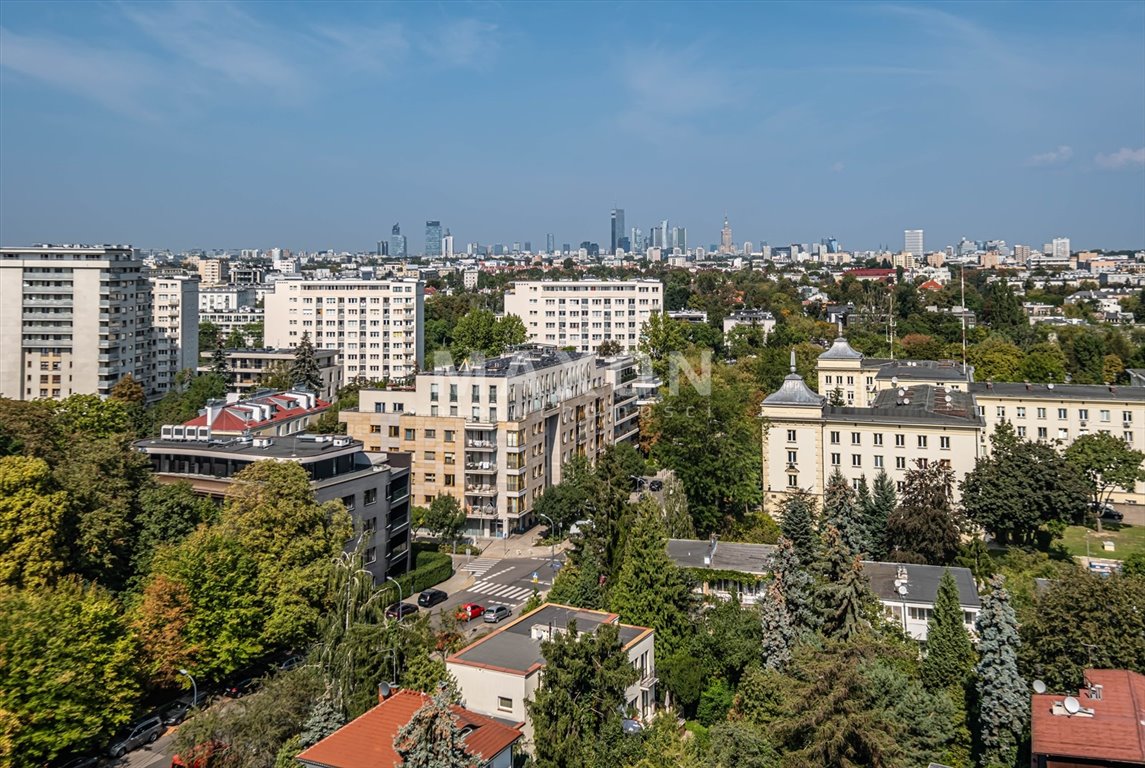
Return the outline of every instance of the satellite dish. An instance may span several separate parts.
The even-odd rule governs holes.
[[[1047,690],[1047,686],[1043,681],[1039,680],[1034,680],[1032,684],[1033,689],[1035,693],[1040,694],[1044,694]]]
[[[950,404],[952,401],[952,396],[948,394],[946,395],[945,395],[944,399],[947,404]]]
[[[627,718],[626,718],[621,721],[622,729],[625,734],[638,734],[642,732],[643,728],[642,724],[636,720]]]
[[[897,591],[900,596],[905,596],[908,592],[907,586],[904,584],[902,584],[897,587]]]
[[[898,389],[897,394],[899,397],[903,397],[905,394],[905,389],[902,388]]]
[[[391,686],[383,681],[378,687],[380,697],[383,699],[388,699],[392,692]]]
[[[1063,702],[1063,706],[1067,713],[1071,715],[1076,714],[1080,711],[1080,703],[1074,696],[1067,696]]]

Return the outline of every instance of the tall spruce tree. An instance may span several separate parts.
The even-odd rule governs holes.
[[[851,552],[843,541],[841,533],[834,525],[828,525],[823,536],[822,560],[816,565],[821,578],[817,593],[819,609],[822,619],[824,631],[828,636],[847,641],[855,636],[869,621],[873,597],[862,569],[858,554]]]
[[[315,351],[308,332],[304,332],[296,350],[294,359],[290,367],[290,373],[294,384],[303,386],[314,392],[321,392],[323,382]]]
[[[974,653],[969,634],[964,625],[957,584],[950,571],[946,568],[939,583],[933,611],[928,621],[926,652],[921,671],[923,684],[930,690],[962,689],[974,667]]]
[[[230,370],[222,339],[220,338],[212,354],[211,363],[211,372],[219,376],[225,381],[229,382]]]
[[[786,601],[777,581],[773,581],[759,603],[759,615],[763,630],[761,653],[764,669],[782,670],[791,658],[791,648],[796,638],[796,632],[787,609]]]
[[[1020,641],[1015,614],[1002,576],[998,575],[990,581],[990,590],[982,599],[982,606],[976,622],[979,658],[976,668],[978,712],[978,763],[983,768],[1001,768],[1015,765],[1018,745],[1029,720],[1030,700],[1026,685],[1018,670],[1018,653]]]
[[[409,722],[400,728],[393,742],[394,749],[401,759],[403,768],[479,768],[482,760],[470,753],[465,744],[465,737],[452,710],[447,691],[438,692],[414,713]]]
[[[809,572],[801,562],[790,539],[781,537],[771,558],[770,567],[774,575],[777,588],[784,600],[785,606],[792,625],[797,633],[813,633],[820,625],[820,618],[815,606],[814,582]]]
[[[887,522],[897,503],[896,489],[893,482],[884,470],[880,470],[875,478],[868,501],[862,506],[863,524],[869,557],[877,562],[887,558]]]
[[[808,493],[800,491],[785,498],[781,505],[782,520],[780,526],[783,536],[789,540],[801,564],[805,567],[810,566],[815,559],[818,542],[814,526],[815,510],[815,503]]]
[[[867,526],[867,513],[872,501],[870,485],[864,473],[860,478],[856,491],[856,501],[858,512],[862,525],[862,551],[872,557],[872,544]]]
[[[859,554],[863,552],[864,537],[863,522],[855,490],[843,476],[837,467],[829,477],[824,493],[823,512],[820,519],[820,533],[821,537],[827,526],[833,526],[838,530],[843,547],[851,554]]]

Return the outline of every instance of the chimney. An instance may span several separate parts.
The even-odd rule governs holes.
[[[205,408],[208,427],[213,426],[213,423],[223,410],[225,406],[225,401],[216,399],[213,399],[208,401]]]

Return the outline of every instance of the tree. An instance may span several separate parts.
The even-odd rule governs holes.
[[[719,677],[711,678],[707,686],[701,694],[697,711],[697,719],[705,726],[709,727],[720,721],[724,720],[733,703],[733,691],[726,681]]]
[[[131,436],[133,432],[133,421],[131,411],[127,403],[117,399],[102,399],[96,395],[74,394],[56,403],[53,421],[58,440],[64,445],[77,436],[93,439],[98,439],[116,436]]]
[[[928,620],[926,654],[921,671],[923,683],[931,690],[957,689],[960,693],[974,666],[974,652],[964,624],[957,583],[948,568],[940,580],[932,614]]]
[[[209,321],[204,321],[199,323],[198,334],[199,342],[198,346],[200,350],[214,349],[218,344],[220,333],[220,328],[215,324]]]
[[[290,370],[291,366],[284,361],[279,361],[270,366],[265,369],[259,382],[259,386],[279,391],[289,391],[294,385],[294,380]]]
[[[53,584],[65,571],[67,556],[63,525],[69,502],[67,493],[55,488],[47,462],[42,459],[19,456],[0,457],[0,584],[15,586],[41,586]]]
[[[772,581],[759,604],[759,616],[763,631],[762,641],[760,649],[764,668],[769,669],[782,670],[790,659],[792,647],[796,637],[796,632],[787,609],[786,601],[777,581]]]
[[[112,388],[110,395],[111,399],[119,400],[126,403],[136,405],[141,405],[146,399],[144,389],[132,375],[128,373],[117,382]]]
[[[425,528],[434,536],[444,542],[454,542],[464,528],[467,516],[455,496],[443,494],[437,494],[421,519],[421,526]]]
[[[345,717],[340,707],[327,695],[323,695],[314,705],[299,735],[299,747],[308,747],[320,741],[336,731],[345,724]]]
[[[507,314],[495,321],[492,333],[492,343],[487,353],[491,355],[502,355],[511,348],[525,343],[528,338],[528,333],[525,325],[521,318],[512,314]]]
[[[671,354],[683,350],[686,345],[685,333],[681,323],[663,313],[652,312],[641,327],[638,348],[641,353],[649,358],[656,374],[662,378],[666,377],[668,370],[668,359]]]
[[[323,385],[321,370],[308,332],[304,331],[301,339],[295,351],[295,355],[290,367],[290,373],[295,385],[299,385],[314,392],[321,392]]]
[[[865,550],[872,560],[879,561],[884,559],[887,554],[886,536],[887,532],[887,521],[897,506],[897,495],[894,483],[883,469],[875,477],[869,500],[861,505],[865,544]]]
[[[999,335],[993,335],[972,346],[968,351],[969,362],[975,367],[976,379],[988,381],[1017,381],[1025,359],[1020,348]]]
[[[801,565],[807,567],[815,560],[818,543],[814,525],[814,500],[802,490],[786,497],[781,505],[781,522],[780,527],[783,537],[789,541],[796,554]]]
[[[0,739],[0,764],[35,765],[94,746],[107,732],[129,721],[141,691],[135,676],[136,641],[126,626],[118,603],[105,589],[65,579],[53,587],[0,588],[0,714],[5,736]]]
[[[1134,450],[1124,441],[1107,432],[1095,432],[1078,437],[1065,451],[1065,459],[1084,473],[1095,508],[1108,501],[1113,491],[1118,488],[1128,491],[1133,491],[1135,483],[1145,481],[1145,452]],[[1100,526],[1100,513],[1098,519]]]
[[[799,558],[790,539],[781,536],[772,557],[770,565],[779,592],[783,599],[792,624],[797,633],[808,633],[817,629],[821,623],[820,617],[815,607],[814,581]]]
[[[555,632],[552,638],[541,643],[541,651],[546,663],[543,678],[531,701],[525,703],[533,724],[537,768],[575,768],[593,764],[592,755],[604,743],[621,735],[618,711],[625,703],[625,691],[639,676],[620,646],[617,625],[601,623],[595,632],[579,635],[573,619],[563,632]]]
[[[133,571],[138,578],[146,575],[151,557],[156,548],[164,544],[175,544],[191,533],[200,524],[213,522],[217,516],[218,509],[210,500],[196,495],[190,483],[179,482],[171,484],[156,484],[143,487],[138,494],[138,513],[136,519],[136,539],[133,555]]]
[[[1027,319],[1020,301],[1010,288],[1006,281],[1001,279],[991,282],[985,293],[982,316],[984,323],[994,330],[1005,332],[1023,328],[1027,325]]]
[[[960,541],[959,522],[952,501],[953,471],[948,467],[936,462],[928,465],[920,459],[914,468],[907,472],[901,502],[888,521],[887,536],[890,557],[894,562],[949,564],[957,554]]]
[[[816,564],[820,572],[819,603],[823,621],[823,631],[827,636],[848,641],[872,624],[874,598],[869,588],[858,554],[851,552],[843,541],[841,534],[835,526],[828,526],[823,536],[822,560]]]
[[[683,575],[667,555],[667,539],[659,515],[646,512],[638,515],[633,529],[629,535],[621,568],[610,597],[611,608],[627,623],[655,627],[658,646],[666,656],[681,648],[691,632],[690,614],[691,590]]]
[[[864,538],[863,522],[856,492],[837,467],[830,476],[824,490],[823,513],[820,520],[820,530],[833,525],[839,532],[842,545],[846,551],[852,554],[862,554]]]
[[[1002,422],[991,437],[992,450],[989,455],[977,458],[973,469],[961,483],[963,509],[970,520],[981,526],[1001,543],[1031,544],[1040,529],[1059,534],[1070,519],[1084,513],[1086,498],[1085,483],[1078,469],[1064,458],[1053,445],[1026,441],[1017,438],[1009,422]]]
[[[600,501],[602,489],[592,467],[584,456],[576,455],[562,468],[560,482],[545,489],[535,506],[536,514],[550,518],[559,530],[568,530],[569,526],[577,521],[585,518],[586,510]]]
[[[610,357],[622,354],[624,350],[623,346],[618,340],[610,339],[606,339],[597,346],[596,353],[599,357]]]
[[[225,340],[220,336],[211,356],[211,365],[210,370],[212,374],[219,377],[223,380],[229,382],[231,373],[228,359],[226,353]]]
[[[756,606],[744,605],[735,598],[728,600],[717,600],[701,614],[690,643],[692,655],[701,666],[705,679],[721,678],[733,686],[737,685],[745,669],[752,664],[758,662],[765,629]]]
[[[1038,383],[1059,383],[1065,380],[1067,364],[1066,358],[1059,345],[1053,342],[1043,342],[1032,346],[1027,352],[1021,368],[1022,377],[1027,381]]]
[[[1019,636],[1016,619],[1003,578],[997,575],[991,580],[990,591],[983,596],[981,610],[976,621],[979,657],[976,669],[979,766],[986,768],[1015,765],[1017,749],[1028,722],[1030,700],[1026,685],[1018,670]]]
[[[428,699],[399,730],[394,739],[393,746],[405,768],[478,768],[482,763],[477,756],[471,755],[465,743],[465,736],[452,710],[448,695],[445,691],[439,691]]]

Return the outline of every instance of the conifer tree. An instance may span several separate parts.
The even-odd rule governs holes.
[[[295,357],[290,366],[290,372],[294,384],[303,386],[312,391],[319,393],[322,389],[322,382],[321,371],[316,358],[315,351],[308,332],[304,332],[295,353]]]
[[[781,536],[771,560],[770,567],[775,577],[775,582],[779,592],[783,598],[787,612],[794,630],[798,633],[815,631],[821,622],[815,608],[814,584],[811,576],[799,560],[790,539]]]
[[[1025,683],[1018,671],[1018,650],[1020,642],[1015,613],[1010,601],[1003,577],[999,575],[991,579],[989,592],[983,596],[981,609],[976,622],[980,658],[976,667],[977,685],[979,745],[978,762],[982,768],[1014,766],[1019,742],[1028,723],[1030,700]]]
[[[787,497],[781,504],[782,518],[780,526],[783,536],[789,540],[801,564],[807,568],[814,560],[817,547],[817,539],[814,526],[815,509],[814,502],[809,495],[801,491]]]
[[[885,560],[887,554],[886,537],[887,521],[897,502],[895,487],[885,470],[880,470],[875,478],[868,501],[862,505],[863,524],[867,546],[866,551],[871,559],[877,561]]]
[[[929,619],[926,649],[927,655],[923,662],[921,671],[923,684],[932,691],[956,689],[960,692],[973,669],[974,654],[969,635],[964,625],[957,584],[948,568],[940,580],[932,614]]]
[[[843,547],[851,554],[859,554],[863,552],[863,523],[856,493],[837,467],[830,476],[824,492],[823,513],[820,520],[820,537],[828,526],[834,526],[839,532]]]
[[[306,747],[313,745],[336,731],[345,724],[345,717],[339,706],[335,704],[331,697],[327,695],[319,699],[311,710],[309,717],[303,725],[300,735],[301,746]]]
[[[212,354],[211,372],[223,378],[224,381],[229,381],[230,371],[229,366],[221,337]]]
[[[888,555],[896,562],[923,563],[935,565],[951,563],[957,554],[960,543],[960,516],[953,503],[953,469],[937,462],[927,464],[924,459],[918,459],[915,467],[906,473],[902,501],[888,519],[887,530]]]
[[[401,759],[403,768],[478,768],[481,764],[479,757],[470,754],[465,744],[465,739],[450,706],[448,695],[445,691],[439,691],[414,713],[409,722],[403,725],[394,739],[393,748]]]
[[[784,668],[790,659],[792,645],[794,644],[796,632],[787,609],[786,601],[777,581],[773,581],[759,603],[759,613],[763,631],[761,651],[764,668],[779,670]]]
[[[850,640],[868,623],[873,596],[870,591],[858,555],[848,550],[838,529],[833,525],[828,525],[823,536],[823,559],[816,565],[822,579],[818,591],[818,603],[825,631],[828,636],[843,640]]]

